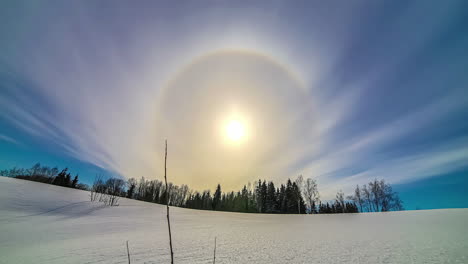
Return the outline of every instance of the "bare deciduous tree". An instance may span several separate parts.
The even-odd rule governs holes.
[[[112,206],[117,206],[120,196],[124,194],[124,190],[125,182],[121,179],[113,178],[111,178],[107,180],[105,185],[106,187],[107,201],[107,205]]]
[[[316,202],[317,204],[320,198],[320,197],[317,186],[316,180],[309,178],[305,181],[303,190],[304,196],[309,207],[309,213],[315,213],[316,207],[315,209]]]
[[[101,194],[100,191],[102,191],[101,185],[102,186],[103,184],[102,179],[102,175],[96,175],[92,185],[90,189],[90,200],[92,201],[96,201]]]
[[[127,192],[126,197],[132,199],[134,198],[135,191],[137,184],[137,180],[133,178],[131,178],[127,180]]]
[[[354,193],[354,195],[351,195],[347,197],[348,199],[353,201],[359,208],[360,212],[363,212],[364,201],[362,197],[362,193],[360,188],[357,184]]]
[[[103,182],[103,178],[101,175],[97,175],[94,180],[93,184],[90,190],[90,200],[94,202],[94,201],[98,201],[103,203],[109,206],[117,206],[120,196],[124,195],[124,189],[125,183],[122,179],[112,178],[107,179],[107,181]]]
[[[404,210],[402,202],[397,193],[393,191],[392,187],[383,180],[378,180],[376,179],[368,183],[368,185],[364,185],[360,189],[359,185],[356,187],[354,195],[349,198],[357,203],[360,207],[361,213],[362,211],[375,212],[381,212],[395,210]]]
[[[342,190],[340,190],[336,195],[336,203],[340,205],[341,208],[343,213],[345,212],[345,196]]]

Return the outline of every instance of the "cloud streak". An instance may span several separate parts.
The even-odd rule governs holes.
[[[10,143],[19,145],[20,143],[14,139],[5,135],[0,134],[0,140],[5,141]]]

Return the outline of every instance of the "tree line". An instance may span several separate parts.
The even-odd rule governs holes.
[[[294,180],[289,179],[277,188],[273,181],[259,180],[254,184],[249,183],[238,191],[223,192],[219,183],[212,194],[211,190],[200,191],[194,191],[184,184],[180,186],[169,183],[167,188],[161,180],[148,180],[143,177],[139,180],[130,177],[126,182],[120,181],[120,196],[133,199],[149,202],[193,209],[252,213],[305,214],[357,213],[362,212],[378,212],[398,210],[403,210],[402,202],[397,193],[393,191],[390,185],[383,180],[375,180],[362,187],[358,185],[353,195],[346,196],[340,189],[333,201],[321,202],[316,180],[311,178],[305,179],[301,176]],[[92,188],[98,189],[102,186],[108,185],[103,181],[98,181]]]
[[[0,171],[0,175],[35,181],[91,191],[90,192],[91,201],[99,201],[109,205],[118,205],[118,199],[122,197],[155,203],[194,209],[254,213],[289,214],[320,214],[343,213],[376,212],[403,210],[402,202],[397,193],[393,191],[391,186],[383,180],[374,180],[362,186],[357,185],[352,195],[346,196],[341,190],[336,194],[335,199],[327,201],[321,201],[316,180],[311,178],[304,179],[301,175],[294,180],[289,179],[284,183],[277,185],[272,181],[261,180],[244,185],[242,189],[238,191],[223,192],[219,183],[213,193],[209,190],[201,191],[194,191],[184,184],[179,186],[168,182],[167,186],[160,180],[148,180],[143,177],[139,180],[132,178],[125,180],[118,178],[97,176],[91,186],[78,182],[78,174],[73,179],[67,168],[60,171],[55,167],[42,166],[38,163],[29,169],[20,169],[16,168]]]
[[[31,168],[27,169],[14,167],[14,168],[7,170],[1,170],[0,175],[3,176],[39,182],[61,186],[85,190],[88,190],[88,185],[79,182],[79,175],[72,176],[67,167],[61,170],[56,167],[43,166],[39,163],[35,163]]]

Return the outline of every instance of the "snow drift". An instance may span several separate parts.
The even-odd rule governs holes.
[[[272,215],[201,211],[179,208],[171,208],[171,221],[175,255],[175,263],[210,263],[212,259],[214,237],[217,237],[216,263],[468,263],[468,209],[461,209],[330,215]],[[127,263],[126,247],[125,242],[129,240],[132,263],[170,263],[165,207],[160,205],[121,198],[119,207],[106,207],[99,203],[89,201],[89,193],[84,191],[9,178],[0,177],[0,263]]]

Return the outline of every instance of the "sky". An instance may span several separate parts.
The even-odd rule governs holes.
[[[86,183],[99,174],[130,178],[163,179],[164,141],[168,139],[168,178],[176,184],[187,184],[195,190],[213,189],[219,182],[226,191],[239,189],[248,182],[265,179],[278,183],[299,176],[316,179],[323,199],[332,199],[339,189],[350,194],[357,184],[364,184],[375,178],[387,180],[399,192],[408,209],[468,207],[468,43],[468,3],[464,1],[206,1],[40,1],[1,1],[0,7],[0,169],[31,166],[37,162],[51,166],[68,167]],[[228,138],[226,128],[234,121],[241,125],[242,135],[238,141]]]

